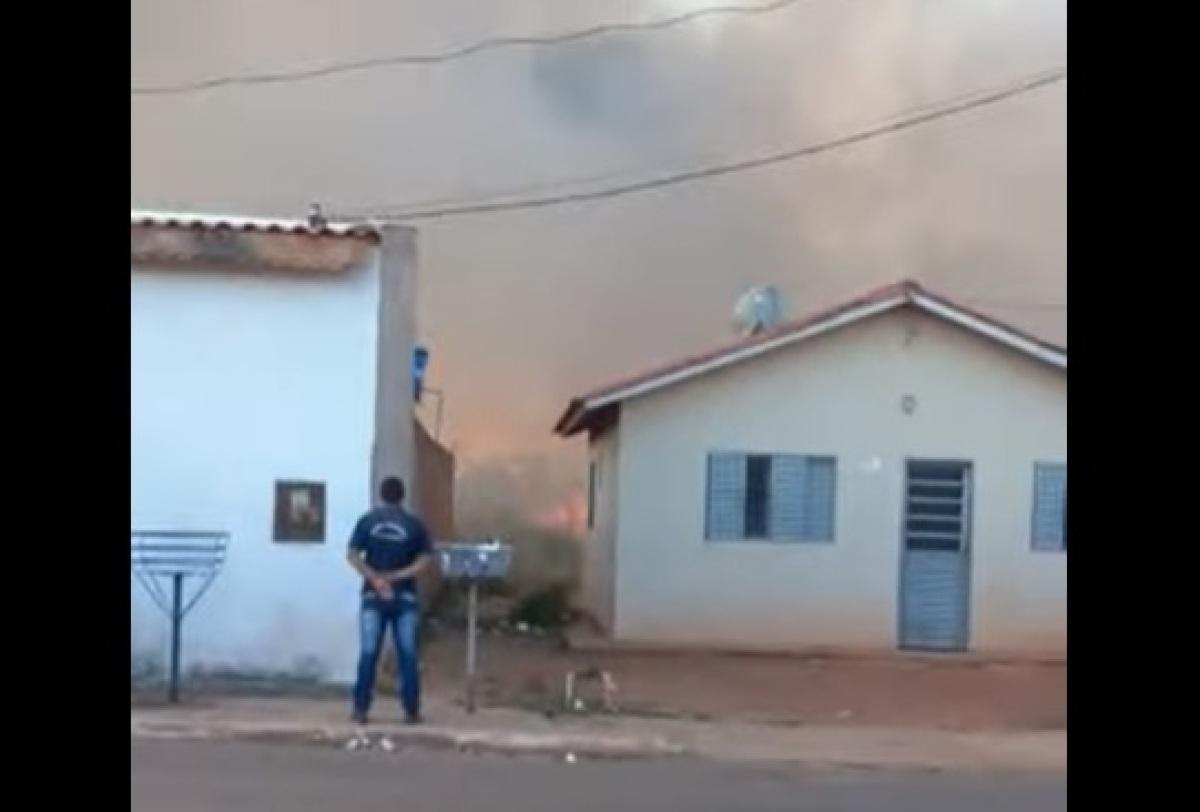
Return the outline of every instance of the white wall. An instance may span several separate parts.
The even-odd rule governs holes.
[[[582,598],[584,607],[609,631],[613,629],[613,589],[615,540],[617,516],[617,477],[619,458],[618,440],[620,435],[618,431],[610,431],[590,442],[589,463],[596,466],[596,483],[593,527],[588,532],[584,546],[584,564],[582,582]]]
[[[232,533],[227,564],[213,586],[184,622],[184,667],[199,663],[249,669],[292,670],[306,657],[320,663],[330,677],[344,680],[351,675],[357,648],[357,583],[343,559],[350,527],[370,502],[370,465],[375,415],[379,271],[374,264],[324,279],[258,275],[184,273],[178,269],[131,274],[131,524],[134,529],[221,529]],[[327,537],[324,545],[282,544],[272,542],[274,482],[279,479],[307,479],[327,483]],[[167,658],[167,623],[131,576],[133,653]]]
[[[1066,376],[927,316],[906,309],[626,403],[621,415],[619,506],[616,563],[616,637],[631,641],[784,648],[892,649],[896,646],[903,470],[906,457],[959,458],[973,461],[975,478],[971,648],[980,651],[1059,655],[1065,653],[1066,554],[1030,551],[1033,462],[1066,460]],[[703,537],[706,452],[714,449],[836,455],[837,465],[836,543],[706,542]],[[905,415],[899,403],[906,393],[918,398],[915,414]]]

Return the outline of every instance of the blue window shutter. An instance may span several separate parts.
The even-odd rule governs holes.
[[[711,453],[708,458],[706,512],[706,538],[719,540],[740,539],[744,537],[744,524],[746,481],[746,456],[739,453]]]
[[[806,457],[806,488],[804,494],[804,523],[802,536],[805,540],[816,541],[834,541],[834,522],[836,502],[836,460],[831,457]]]
[[[1039,463],[1035,465],[1033,511],[1032,546],[1033,550],[1058,551],[1065,549],[1064,537],[1067,484],[1067,466],[1063,464]]]
[[[834,458],[786,454],[773,457],[771,507],[771,538],[783,540],[814,541],[832,541],[834,537],[834,522],[836,466]]]
[[[806,457],[799,455],[783,454],[773,456],[771,472],[770,516],[768,526],[770,538],[799,540],[805,537],[805,511],[807,480],[807,470]]]

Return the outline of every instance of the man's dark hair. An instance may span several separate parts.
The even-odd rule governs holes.
[[[399,477],[389,476],[382,481],[380,488],[380,494],[383,501],[388,504],[398,505],[403,501],[405,494],[405,487],[403,482]]]

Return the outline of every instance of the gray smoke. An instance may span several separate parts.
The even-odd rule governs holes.
[[[446,430],[464,459],[503,470],[505,458],[550,455],[556,472],[577,458],[578,446],[553,439],[549,428],[568,397],[601,381],[725,339],[735,296],[751,284],[775,284],[795,315],[902,276],[912,277],[1054,340],[1063,339],[1065,290],[1065,84],[847,150],[753,172],[585,205],[421,223],[421,330],[432,349],[431,383],[446,390]],[[385,69],[306,82],[133,100],[131,202],[139,206],[303,216],[313,199],[339,211],[546,186],[561,178],[599,177],[618,181],[763,154],[853,131],[901,112],[1066,64],[1065,1],[1040,0],[812,0],[769,15],[712,19],[657,33],[613,36],[549,49],[508,49],[433,67]],[[712,4],[713,0],[624,2],[323,0],[299,4],[285,0],[133,0],[133,72],[136,82],[164,82],[444,48],[499,34],[552,33],[612,20],[649,19]],[[563,474],[544,485],[552,501],[578,482]]]

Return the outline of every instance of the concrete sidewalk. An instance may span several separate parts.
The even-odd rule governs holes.
[[[1062,732],[952,732],[926,729],[843,726],[785,726],[736,722],[705,722],[613,716],[560,716],[553,719],[519,710],[488,707],[471,716],[453,703],[431,699],[426,702],[427,724],[411,728],[396,723],[392,703],[381,697],[370,735],[386,735],[398,747],[421,746],[510,753],[573,754],[578,757],[639,758],[689,755],[737,762],[790,763],[810,766],[971,771],[1060,771],[1066,768],[1066,734]],[[347,720],[346,703],[323,700],[207,698],[177,707],[132,707],[130,735],[136,738],[239,739],[275,740],[344,746],[357,732]]]

